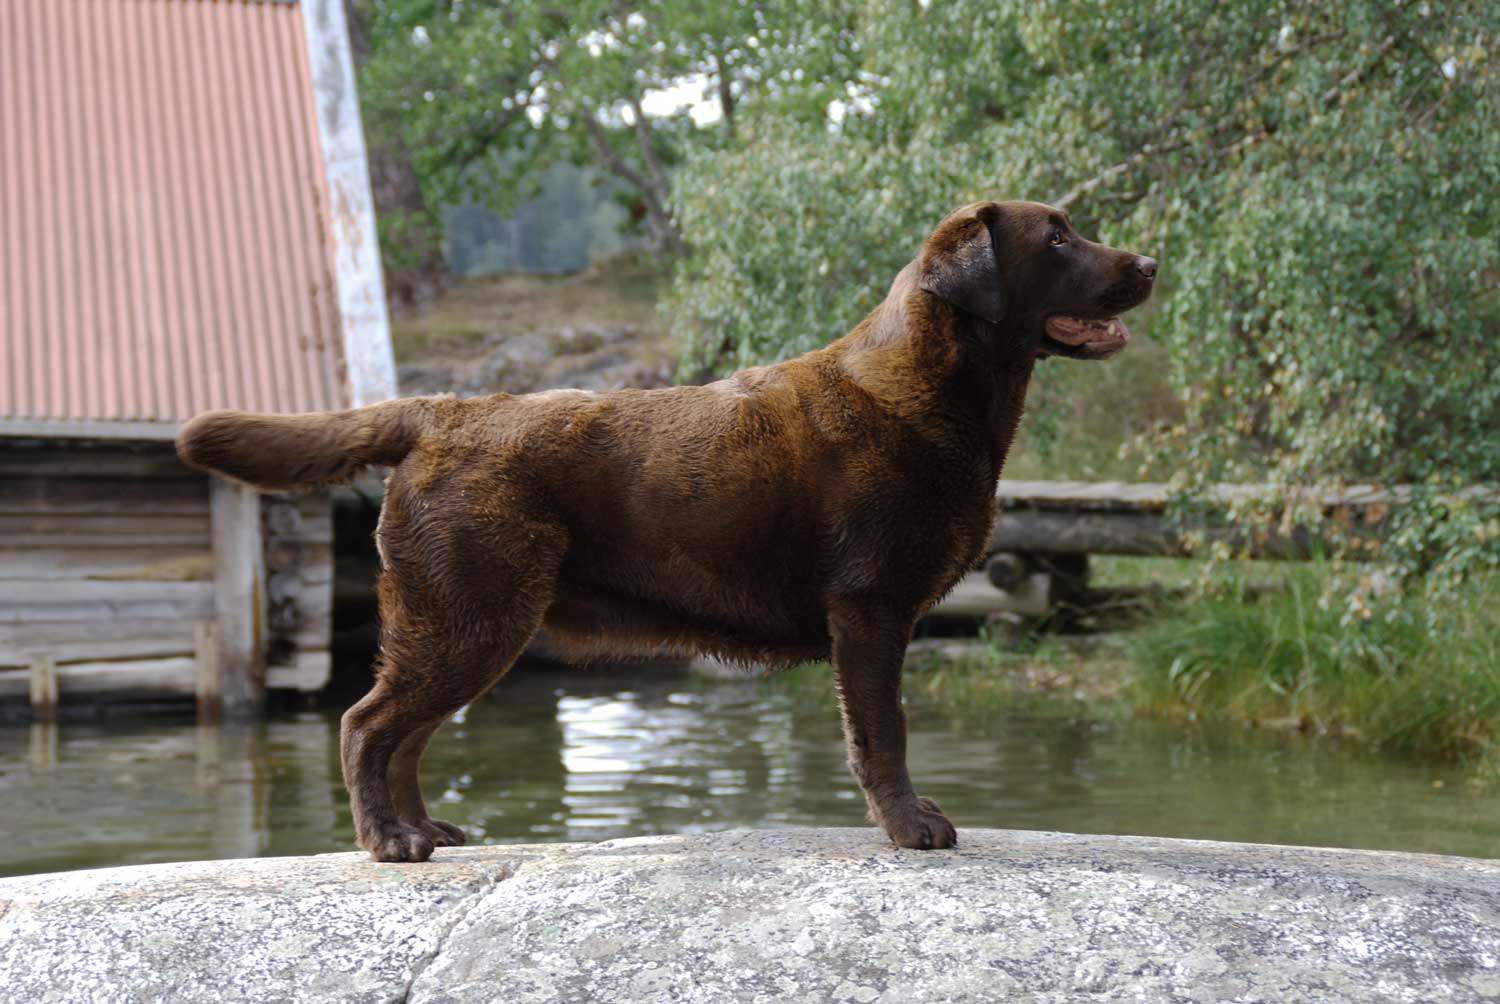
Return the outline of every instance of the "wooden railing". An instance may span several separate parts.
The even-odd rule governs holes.
[[[1378,558],[1392,509],[1410,501],[1411,488],[1359,485],[1286,502],[1315,517],[1287,528],[1232,526],[1224,516],[1233,507],[1268,494],[1258,486],[1220,485],[1207,494],[1207,513],[1186,518],[1170,510],[1172,487],[1158,483],[1027,481],[1001,481],[996,490],[1001,509],[984,569],[971,575],[933,612],[939,616],[974,617],[1002,611],[1040,617],[1064,601],[1088,594],[1088,556],[1097,554],[1185,558],[1222,544],[1236,557],[1277,560],[1304,560],[1335,552],[1354,560]],[[1500,503],[1500,492],[1491,487],[1473,487],[1455,494],[1463,500]]]

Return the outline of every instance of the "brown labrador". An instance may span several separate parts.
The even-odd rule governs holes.
[[[1118,315],[1146,300],[1158,263],[1084,239],[1061,211],[1042,204],[983,202],[960,208],[941,222],[871,314],[835,344],[781,364],[744,370],[713,384],[662,389],[403,399],[345,412],[279,416],[213,411],[185,426],[177,444],[185,462],[269,490],[297,489],[347,478],[366,464],[392,465],[379,527],[381,640],[375,687],[343,717],[342,758],[359,843],[379,861],[419,861],[465,838],[460,828],[430,817],[418,786],[418,762],[430,736],[450,715],[497,683],[539,629],[576,659],[701,654],[771,667],[831,657],[835,665],[852,772],[866,794],[871,818],[902,848],[951,848],[956,831],[934,802],[916,795],[907,768],[900,670],[915,621],[983,557],[996,516],[995,485],[1017,427],[1034,362],[1048,355],[1100,360],[1123,349],[1129,336]]]

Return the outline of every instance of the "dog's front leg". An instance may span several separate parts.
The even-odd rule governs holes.
[[[914,620],[863,605],[837,608],[830,618],[832,652],[837,674],[850,769],[864,791],[872,819],[901,847],[923,849],[956,847],[956,831],[934,801],[915,794],[906,764],[906,718],[901,702],[901,670]]]

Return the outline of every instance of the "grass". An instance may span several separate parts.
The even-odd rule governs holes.
[[[667,279],[661,268],[648,260],[627,254],[601,261],[580,272],[558,276],[511,273],[458,279],[433,302],[416,313],[392,319],[392,338],[398,362],[419,361],[437,355],[462,355],[479,347],[489,335],[550,332],[565,328],[634,326],[645,342],[658,343],[667,339],[666,324],[656,310],[657,295]]]
[[[1124,707],[1118,698],[1130,680],[1130,666],[1117,639],[1077,640],[1037,635],[1020,642],[1003,645],[992,639],[963,642],[952,639],[914,642],[909,649],[902,686],[908,699],[961,720],[981,721],[1000,708],[1038,713],[1060,712],[1074,715],[1085,706],[1092,717],[1105,717]],[[767,678],[766,685],[825,705],[834,689],[832,666],[825,662],[806,664]]]
[[[1319,565],[1284,566],[1276,570],[1282,589],[1262,589],[1254,599],[1201,597],[1166,607],[1131,634],[1081,638],[1036,635],[1018,642],[917,641],[909,653],[903,687],[910,700],[953,717],[955,723],[977,723],[1001,709],[1110,718],[1135,714],[1336,736],[1385,752],[1454,761],[1474,767],[1476,782],[1500,780],[1500,576],[1474,582],[1457,593],[1409,592],[1373,598],[1368,579]],[[772,677],[767,685],[826,703],[833,688],[831,666],[818,662]]]
[[[1101,588],[1136,586],[1147,583],[1164,590],[1194,590],[1215,579],[1222,568],[1198,557],[1148,557],[1093,554],[1089,556],[1089,584]],[[1238,587],[1250,590],[1285,588],[1288,577],[1308,566],[1302,561],[1248,560],[1234,563],[1234,576]]]
[[[1139,709],[1156,713],[1228,720],[1351,736],[1382,749],[1494,765],[1500,756],[1500,580],[1476,581],[1456,593],[1410,592],[1376,599],[1354,578],[1313,566],[1288,573],[1286,590],[1266,593],[1254,601],[1208,598],[1181,605],[1139,631],[1131,644],[1136,678],[1129,697]]]

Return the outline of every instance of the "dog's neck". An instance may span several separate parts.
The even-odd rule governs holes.
[[[1021,331],[1010,332],[1003,321],[996,325],[962,312],[917,288],[911,265],[897,279],[885,301],[846,337],[830,347],[852,381],[889,411],[903,417],[925,433],[950,436],[983,455],[997,478],[1017,432],[1036,356],[1030,340]]]

